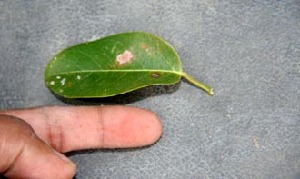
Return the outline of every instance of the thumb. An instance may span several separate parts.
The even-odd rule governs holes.
[[[57,152],[37,137],[32,127],[21,119],[11,116],[4,115],[0,115],[0,173],[9,178],[32,178],[36,179],[43,178],[72,178],[75,174],[75,170],[76,166],[69,159],[63,155]]]

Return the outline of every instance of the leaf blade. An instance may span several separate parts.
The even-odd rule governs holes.
[[[146,86],[153,85],[157,85],[164,84],[169,85],[177,83],[180,79],[182,75],[166,72],[162,73],[158,71],[148,72],[142,71],[138,72],[138,71],[133,72],[129,71],[115,71],[113,72],[109,71],[104,72],[70,73],[64,74],[60,74],[58,80],[55,75],[47,81],[46,84],[47,86],[51,86],[51,90],[56,94],[61,95],[68,98],[79,98],[83,96],[86,98],[102,97],[106,97],[111,96],[118,94],[123,94]],[[125,89],[124,87],[123,79],[128,80],[132,80]],[[160,77],[152,77],[153,73],[161,75]],[[54,82],[54,85],[51,85],[51,82]],[[85,82],[81,83],[83,79]]]
[[[203,88],[207,93],[209,88],[192,78],[182,71],[181,61],[174,48],[161,38],[152,34],[141,32],[129,32],[108,36],[97,40],[76,45],[69,47],[55,55],[51,61],[47,65],[45,71],[45,80],[46,86],[56,94],[69,98],[105,97],[119,94],[123,94],[150,85],[167,85],[177,83],[183,75],[189,81],[198,87]]]

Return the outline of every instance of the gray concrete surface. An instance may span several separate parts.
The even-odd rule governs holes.
[[[106,104],[111,103],[136,106],[152,110],[161,117],[164,127],[164,133],[160,141],[153,146],[141,149],[123,150],[92,150],[70,153],[70,157],[78,166],[76,178],[300,178],[300,0],[273,1],[269,0],[252,1],[193,0],[189,1],[177,0],[152,0],[148,1],[132,0],[92,0],[88,1],[72,0],[58,1],[38,0],[15,1],[9,0],[0,0],[0,109],[46,105]],[[216,95],[211,97],[184,81],[177,85],[166,88],[162,87],[151,87],[129,94],[106,99],[94,100],[66,100],[57,98],[45,87],[43,79],[44,68],[49,59],[60,50],[71,45],[111,34],[136,30],[151,32],[161,36],[174,46],[180,55],[185,70],[198,79],[214,87]]]

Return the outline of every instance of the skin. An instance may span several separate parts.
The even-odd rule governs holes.
[[[152,112],[142,109],[132,107],[120,106],[106,106],[72,107],[53,106],[49,107],[42,107],[27,109],[17,109],[0,111],[0,173],[9,178],[72,178],[75,174],[76,168],[75,164],[62,154],[63,153],[77,150],[101,148],[126,148],[146,146],[155,143],[160,137],[162,133],[162,126],[158,117]]]

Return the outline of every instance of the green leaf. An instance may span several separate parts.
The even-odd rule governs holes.
[[[213,91],[210,87],[199,82],[190,76],[183,72],[180,59],[174,48],[161,38],[152,34],[141,32],[131,32],[108,36],[101,39],[76,45],[68,48],[57,54],[48,64],[45,71],[45,83],[54,93],[69,98],[82,98],[103,97],[112,96],[118,94],[122,94],[150,85],[164,85],[175,84],[183,77],[193,84],[205,90],[208,94],[212,95]]]

